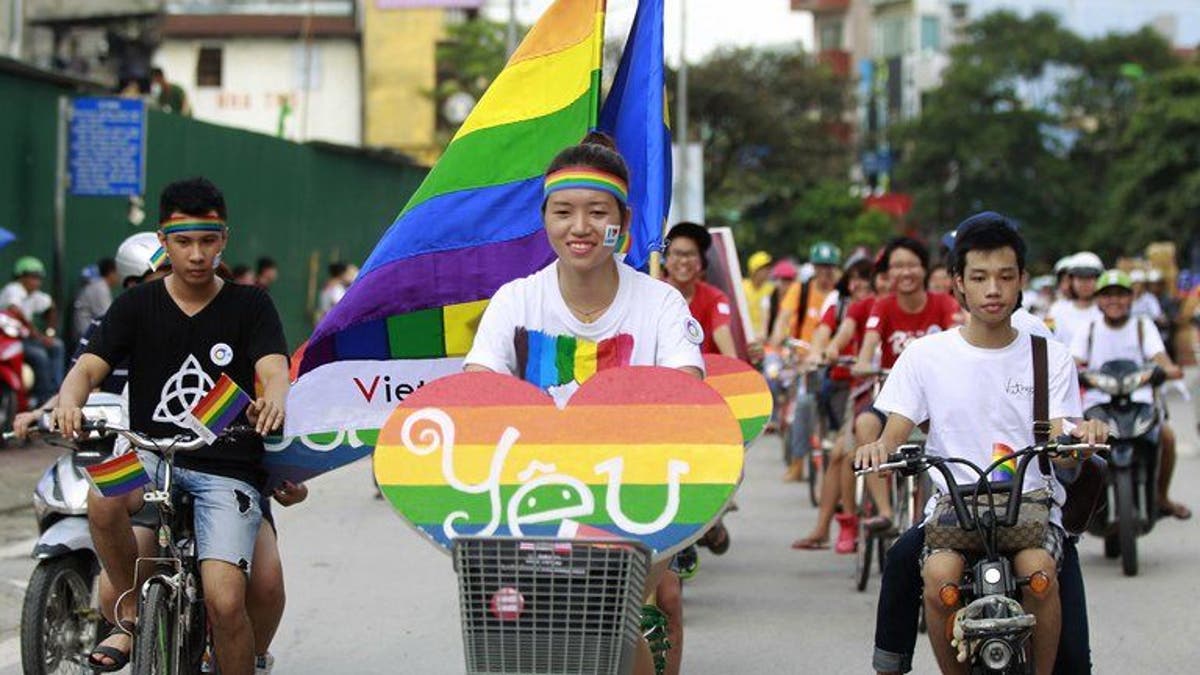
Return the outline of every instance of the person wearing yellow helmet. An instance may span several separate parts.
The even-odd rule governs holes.
[[[770,299],[775,290],[775,284],[770,280],[772,256],[764,251],[758,251],[751,255],[747,262],[747,274],[743,281],[743,293],[747,304],[750,322],[755,332],[754,337],[765,337],[769,331],[767,320],[770,309]]]
[[[31,405],[37,405],[53,396],[57,390],[62,378],[64,365],[64,343],[56,336],[57,309],[50,295],[41,290],[46,273],[44,265],[37,257],[23,256],[16,261],[13,272],[14,279],[0,290],[0,310],[8,312],[22,322],[29,330],[29,336],[23,340],[25,359],[34,371],[35,379],[31,395]]]

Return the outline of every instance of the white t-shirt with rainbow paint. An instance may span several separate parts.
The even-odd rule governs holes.
[[[874,405],[881,410],[898,414],[915,421],[931,420],[925,452],[933,456],[965,458],[984,469],[995,458],[1033,445],[1033,357],[1029,333],[1020,330],[1012,343],[1000,349],[986,349],[970,345],[961,334],[961,327],[917,339],[900,355]],[[1050,419],[1076,417],[1081,415],[1076,368],[1065,345],[1048,339],[1048,410]],[[1056,479],[1042,476],[1035,457],[1027,470],[1023,492],[1050,486],[1056,506],[1051,513],[1052,521],[1061,525],[1060,509],[1066,492]],[[979,476],[962,465],[950,464],[957,484],[974,484]],[[928,472],[939,493],[947,489],[945,478],[935,470]],[[990,480],[1006,480],[1005,472],[999,469],[990,476]],[[928,516],[934,504],[931,498],[926,510]]]
[[[627,365],[656,365],[670,368],[693,367],[705,370],[699,346],[703,341],[703,331],[690,313],[683,296],[671,286],[618,263],[619,289],[611,306],[591,324],[579,321],[569,310],[558,287],[557,260],[535,274],[509,282],[496,291],[482,317],[471,349],[463,363],[476,364],[496,372],[513,374],[549,392],[561,407],[585,380],[600,370]]]

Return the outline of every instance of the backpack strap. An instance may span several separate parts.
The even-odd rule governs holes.
[[[1141,317],[1134,317],[1136,323],[1136,327],[1139,351],[1139,358],[1144,354],[1144,325]]]
[[[1089,368],[1093,367],[1092,360],[1092,351],[1094,335],[1095,321],[1094,319],[1088,326],[1088,332],[1086,348],[1086,361]]]
[[[1048,367],[1047,340],[1041,336],[1031,335],[1031,342],[1033,361],[1034,390],[1033,395],[1033,432],[1035,443],[1040,444],[1047,442],[1050,437],[1051,428],[1048,409]],[[1039,455],[1039,465],[1043,473],[1048,476],[1052,475],[1048,458],[1044,455]]]
[[[800,296],[797,310],[797,314],[795,328],[793,332],[793,337],[799,338],[803,329],[804,323],[807,317],[808,304],[810,296],[810,288],[811,280],[802,282]]]

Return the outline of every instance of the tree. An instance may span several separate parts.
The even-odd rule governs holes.
[[[1122,138],[1106,217],[1089,238],[1092,243],[1113,253],[1131,253],[1156,240],[1184,241],[1195,238],[1200,231],[1200,67],[1194,65],[1177,68],[1146,79],[1137,91],[1137,107]]]
[[[448,24],[445,38],[437,44],[435,54],[437,66],[437,83],[433,91],[426,92],[434,101],[438,111],[438,136],[443,146],[448,143],[459,125],[451,123],[442,116],[442,106],[450,96],[464,91],[478,101],[507,62],[507,24],[479,18]],[[526,29],[520,28],[521,35]]]
[[[807,193],[822,182],[848,175],[851,150],[844,120],[850,105],[850,84],[798,48],[764,49],[743,48],[718,51],[689,70],[689,111],[694,137],[703,145],[707,220],[710,225],[732,225],[741,249],[763,248],[778,252],[799,252],[799,242],[810,237],[811,232],[795,220],[795,211],[804,201]],[[840,187],[824,189],[849,196],[849,182],[845,179]],[[855,215],[863,209],[858,200]]]

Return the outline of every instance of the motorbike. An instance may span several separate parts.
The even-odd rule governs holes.
[[[9,429],[16,414],[26,409],[28,404],[28,393],[32,385],[33,371],[24,360],[23,340],[28,336],[28,328],[8,311],[0,311],[0,429]]]
[[[1082,372],[1081,379],[1085,384],[1109,395],[1111,399],[1108,403],[1093,406],[1084,412],[1085,418],[1106,421],[1114,438],[1108,461],[1107,499],[1091,522],[1089,529],[1091,533],[1104,539],[1105,557],[1120,558],[1125,576],[1135,576],[1138,572],[1137,538],[1150,532],[1158,518],[1157,499],[1158,470],[1160,465],[1162,417],[1158,408],[1153,404],[1134,401],[1132,397],[1134,392],[1146,385],[1157,387],[1167,379],[1164,370],[1153,364],[1142,364],[1129,360],[1115,360],[1103,364],[1099,369]]]
[[[83,438],[70,442],[43,437],[49,442],[70,449],[43,473],[33,492],[33,507],[40,535],[31,555],[38,562],[29,580],[23,604],[20,641],[23,666],[25,675],[47,675],[51,673],[91,673],[87,657],[105,623],[100,613],[97,589],[99,564],[90,535],[87,518],[87,497],[90,486],[83,469],[107,459],[113,448],[113,438],[90,434]],[[86,417],[106,419],[114,424],[124,424],[128,414],[125,399],[117,394],[92,393],[83,409]]]
[[[1110,446],[1075,444],[1067,436],[1057,441],[1029,447],[998,460],[986,467],[980,467],[962,458],[944,458],[925,455],[920,444],[902,445],[889,460],[875,469],[856,471],[860,475],[876,471],[897,471],[901,476],[910,477],[935,469],[944,476],[958,525],[963,531],[978,533],[983,553],[966,571],[962,583],[945,585],[938,593],[940,602],[947,608],[959,607],[953,625],[954,645],[958,648],[958,661],[967,663],[971,675],[992,673],[1030,675],[1035,672],[1031,639],[1037,618],[1021,606],[1022,589],[1028,587],[1035,591],[1044,591],[1051,582],[1040,571],[1029,577],[1017,577],[1009,558],[1001,554],[997,544],[999,528],[1015,526],[1019,519],[1022,499],[1012,497],[1003,503],[995,498],[1011,492],[1015,486],[1022,486],[1030,462],[1042,456],[1053,458],[1088,451],[1106,451]],[[988,477],[997,466],[1011,459],[1018,461],[1015,475],[1011,482],[989,484]],[[981,477],[975,484],[958,485],[950,468],[951,463],[966,466]],[[964,498],[964,494],[972,495],[971,504]]]

